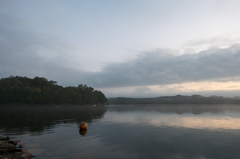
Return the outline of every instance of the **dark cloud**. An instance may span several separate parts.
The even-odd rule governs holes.
[[[239,65],[240,61],[240,44],[236,44],[224,49],[210,49],[202,51],[197,54],[187,54],[181,55],[165,54],[165,50],[159,50],[154,52],[150,52],[144,53],[136,59],[122,63],[108,65],[99,73],[92,75],[92,80],[88,81],[95,85],[105,87],[128,86],[149,85],[153,85],[162,84],[160,85],[171,84],[188,82],[207,81],[217,81],[221,82],[232,81],[240,81],[240,69]]]

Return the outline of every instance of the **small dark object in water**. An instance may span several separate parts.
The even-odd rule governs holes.
[[[24,148],[24,145],[21,145],[21,144],[17,147],[20,148]]]
[[[79,125],[80,130],[86,130],[87,128],[87,123],[83,122]]]

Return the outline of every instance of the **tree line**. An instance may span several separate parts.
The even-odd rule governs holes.
[[[80,84],[76,87],[72,86],[64,87],[57,85],[57,82],[50,80],[50,81],[43,77],[36,77],[32,79],[27,77],[15,76],[11,76],[9,77],[0,79],[0,104],[18,103],[29,104],[65,104],[63,103],[70,104],[107,104],[108,101],[104,94],[100,91],[96,90],[93,88],[86,85]]]
[[[214,96],[206,97],[198,95],[187,96],[177,95],[175,96],[167,96],[152,98],[128,98],[122,97],[112,98],[108,98],[109,105],[110,104],[240,104],[240,99],[238,98],[229,98]]]

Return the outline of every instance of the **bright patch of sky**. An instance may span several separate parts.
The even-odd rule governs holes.
[[[180,1],[166,0],[123,0],[119,1],[105,0],[100,1],[94,0],[87,1],[75,0],[45,0],[37,1],[27,0],[23,1],[13,0],[0,0],[0,77],[7,77],[11,75],[27,76],[29,77],[42,76],[55,81],[64,86],[82,84],[86,84],[107,92],[107,96],[122,96],[122,89],[132,92],[127,96],[138,96],[135,89],[149,88],[141,96],[158,96],[161,92],[167,94],[172,92],[178,94],[183,92],[208,94],[207,91],[217,91],[224,96],[229,96],[225,91],[232,90],[226,82],[231,83],[235,86],[239,86],[240,38],[240,0],[184,0]],[[181,84],[181,89],[173,86]],[[234,91],[239,91],[239,87],[234,87]],[[161,90],[154,86],[162,86]],[[216,82],[220,83],[216,89]],[[231,93],[232,96],[240,93]],[[197,87],[191,83],[197,83]],[[207,88],[202,90],[199,88]]]

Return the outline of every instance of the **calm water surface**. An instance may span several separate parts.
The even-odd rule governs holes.
[[[23,145],[37,158],[64,159],[77,158],[93,159],[98,158],[113,159],[133,159],[138,158],[143,159],[147,158],[176,159],[186,158],[193,159],[219,159],[240,158],[240,105],[135,105],[131,106],[121,105],[116,106],[20,106],[0,106],[0,136],[9,136],[14,140],[20,140]],[[87,122],[89,126],[87,131],[79,131],[78,125],[82,122]]]

